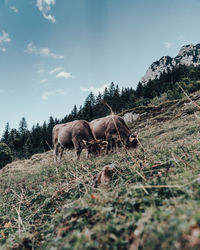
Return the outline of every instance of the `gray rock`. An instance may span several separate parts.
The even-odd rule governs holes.
[[[131,112],[127,112],[129,113],[125,113],[123,117],[122,117],[127,124],[131,123],[138,119],[140,116],[140,114],[134,114]]]
[[[142,77],[141,82],[145,86],[150,80],[159,79],[162,73],[167,73],[167,72],[172,70],[180,65],[187,65],[185,66],[193,65],[195,66],[200,65],[200,44],[195,45],[191,44],[189,45],[184,45],[180,50],[177,56],[173,58],[169,56],[164,56],[159,60],[151,64],[151,65],[147,70],[144,76]]]

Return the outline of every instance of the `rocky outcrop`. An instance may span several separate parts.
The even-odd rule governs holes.
[[[151,64],[151,65],[148,69],[143,77],[142,76],[141,83],[145,86],[150,80],[159,79],[161,75],[161,74],[166,73],[173,70],[173,68],[177,67],[180,65],[187,65],[185,66],[193,65],[195,66],[200,65],[200,44],[195,45],[191,44],[190,45],[186,45],[181,48],[177,56],[173,58],[169,56],[164,56],[159,60]]]

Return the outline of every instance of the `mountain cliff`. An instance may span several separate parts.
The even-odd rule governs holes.
[[[167,72],[172,70],[180,65],[185,65],[187,66],[192,65],[197,66],[195,65],[200,65],[200,44],[195,45],[191,44],[189,45],[184,45],[180,50],[177,56],[173,58],[169,56],[163,56],[160,60],[156,61],[153,63],[151,65],[148,69],[143,77],[142,76],[141,83],[145,86],[150,80],[159,79],[162,73],[167,73]]]

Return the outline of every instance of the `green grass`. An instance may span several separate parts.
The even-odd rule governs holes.
[[[122,147],[116,154],[104,155],[94,159],[87,160],[83,151],[80,162],[76,162],[74,151],[67,151],[60,165],[53,164],[52,152],[35,155],[29,160],[13,162],[0,171],[0,249],[149,249],[200,249],[200,182],[198,178],[200,166],[200,150],[199,119],[200,113],[195,106],[184,105],[184,100],[177,102],[162,104],[162,111],[153,113],[152,109],[148,119],[143,116],[133,124],[131,124],[132,131],[137,131],[141,143],[137,150],[129,150],[127,154]],[[117,169],[108,187],[100,186],[96,188],[92,186],[93,176],[101,170],[104,165],[114,163]]]

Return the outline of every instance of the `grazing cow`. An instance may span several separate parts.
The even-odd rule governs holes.
[[[63,151],[66,148],[75,148],[77,156],[77,161],[80,157],[80,155],[83,148],[87,148],[88,154],[88,158],[90,155],[97,156],[100,152],[102,144],[103,145],[108,142],[102,142],[102,140],[97,140],[88,122],[84,120],[75,120],[77,121],[70,122],[63,124],[58,124],[54,126],[52,138],[53,138],[54,156],[54,160],[55,162],[60,161],[62,157]]]
[[[137,136],[135,133],[131,133],[130,129],[129,129],[124,120],[120,116],[116,115],[110,115],[105,117],[94,120],[90,123],[90,125],[97,139],[106,139],[108,143],[106,153],[108,153],[110,149],[113,153],[113,149],[116,150],[116,146],[122,143],[128,148],[133,147],[131,148],[136,148],[138,144]]]

